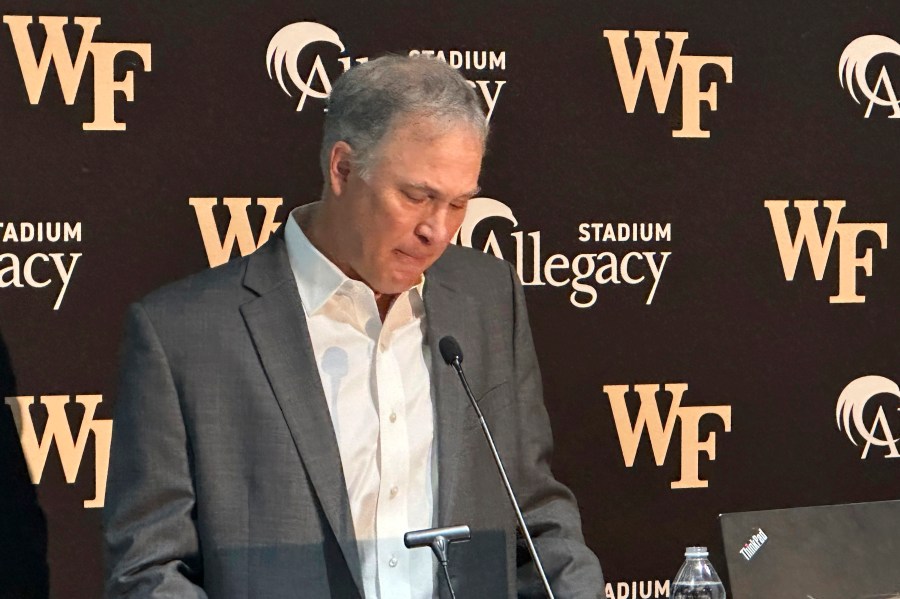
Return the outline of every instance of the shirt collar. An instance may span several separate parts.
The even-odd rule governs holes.
[[[311,243],[298,223],[307,218],[320,206],[322,202],[314,202],[292,209],[285,227],[285,240],[290,264],[306,314],[311,315],[320,310],[343,285],[355,283]],[[425,278],[423,273],[418,283],[408,291],[415,291],[420,301],[423,297]]]

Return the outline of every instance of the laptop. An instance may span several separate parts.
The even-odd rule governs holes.
[[[865,503],[783,509],[723,514],[719,516],[731,591],[730,599],[900,599],[900,500]]]

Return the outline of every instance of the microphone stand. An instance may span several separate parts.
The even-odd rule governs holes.
[[[442,355],[446,362],[455,369],[461,381],[465,391],[475,411],[501,477],[508,497],[514,509],[519,527],[523,534],[527,548],[541,580],[546,594],[549,599],[555,599],[539,557],[511,486],[487,424],[470,388],[461,366],[461,349],[454,338],[449,336],[441,339],[439,344]]]

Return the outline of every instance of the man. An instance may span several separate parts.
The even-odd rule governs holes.
[[[464,218],[466,203],[475,193],[488,128],[473,91],[452,67],[426,58],[385,57],[354,68],[337,80],[329,102],[321,156],[324,179],[323,201],[293,210],[284,228],[254,254],[164,288],[132,307],[127,327],[105,514],[109,577],[106,591],[112,597],[311,597],[404,599],[449,596],[427,549],[407,550],[402,541],[404,531],[467,523],[472,529],[472,541],[451,547],[451,578],[458,597],[541,596],[541,587],[526,553],[516,544],[515,521],[480,429],[453,371],[442,362],[437,343],[451,333],[467,352],[467,376],[493,431],[557,597],[598,597],[604,592],[599,564],[583,543],[578,512],[570,492],[549,471],[551,439],[521,286],[509,264],[449,243]]]

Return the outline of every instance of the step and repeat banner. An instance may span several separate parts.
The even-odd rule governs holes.
[[[357,64],[388,52],[429,56],[458,68],[481,99],[492,128],[478,199],[473,199],[457,241],[513,263],[525,286],[556,444],[554,471],[578,496],[587,542],[604,565],[609,599],[666,597],[686,545],[708,545],[723,576],[725,554],[752,556],[761,531],[747,531],[747,548],[721,545],[717,516],[724,512],[900,498],[900,319],[896,316],[900,277],[900,6],[895,2],[522,2],[461,1],[453,3],[289,1],[171,3],[10,1],[3,3],[0,30],[0,112],[3,152],[0,168],[0,455],[0,597],[97,598],[102,588],[101,508],[104,504],[123,318],[127,305],[163,284],[256,250],[283,222],[291,208],[317,199],[322,188],[317,155],[326,98],[335,80]]]

